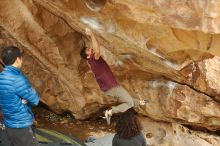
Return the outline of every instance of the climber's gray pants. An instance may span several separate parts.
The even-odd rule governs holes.
[[[105,94],[112,97],[117,98],[118,102],[120,103],[122,103],[117,106],[113,106],[112,108],[112,112],[113,114],[117,113],[124,112],[130,108],[135,106],[133,105],[137,106],[139,105],[137,101],[135,99],[135,104],[133,100],[133,99],[129,93],[121,86],[117,86],[115,87],[114,87],[105,92]]]

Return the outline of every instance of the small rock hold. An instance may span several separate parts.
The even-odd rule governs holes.
[[[153,134],[151,133],[147,133],[146,136],[148,138],[152,138],[153,136]]]

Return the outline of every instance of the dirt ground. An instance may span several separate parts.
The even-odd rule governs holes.
[[[71,117],[72,116],[67,114],[63,115],[57,115],[50,111],[42,107],[38,107],[33,109],[34,114],[36,119],[35,126],[39,128],[43,128],[57,131],[68,135],[77,137],[82,140],[84,141],[89,136],[93,136],[98,137],[103,136],[107,133],[113,133],[114,131],[115,122],[117,117],[113,118],[110,126],[108,126],[105,120],[99,117],[91,119],[86,121],[82,121],[76,120]]]

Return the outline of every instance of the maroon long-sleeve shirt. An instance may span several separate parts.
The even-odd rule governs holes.
[[[98,84],[99,84],[100,88],[105,92],[114,87],[118,85],[118,84],[110,68],[104,59],[100,56],[101,57],[97,60],[95,60],[94,53],[93,53],[90,58],[89,61],[88,61],[94,74]]]

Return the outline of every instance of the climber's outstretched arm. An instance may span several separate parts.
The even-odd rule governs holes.
[[[94,52],[94,56],[96,60],[98,60],[100,56],[100,48],[94,34],[93,33],[89,28],[86,28],[85,32],[87,36],[88,35],[91,39],[92,44],[92,48]]]

